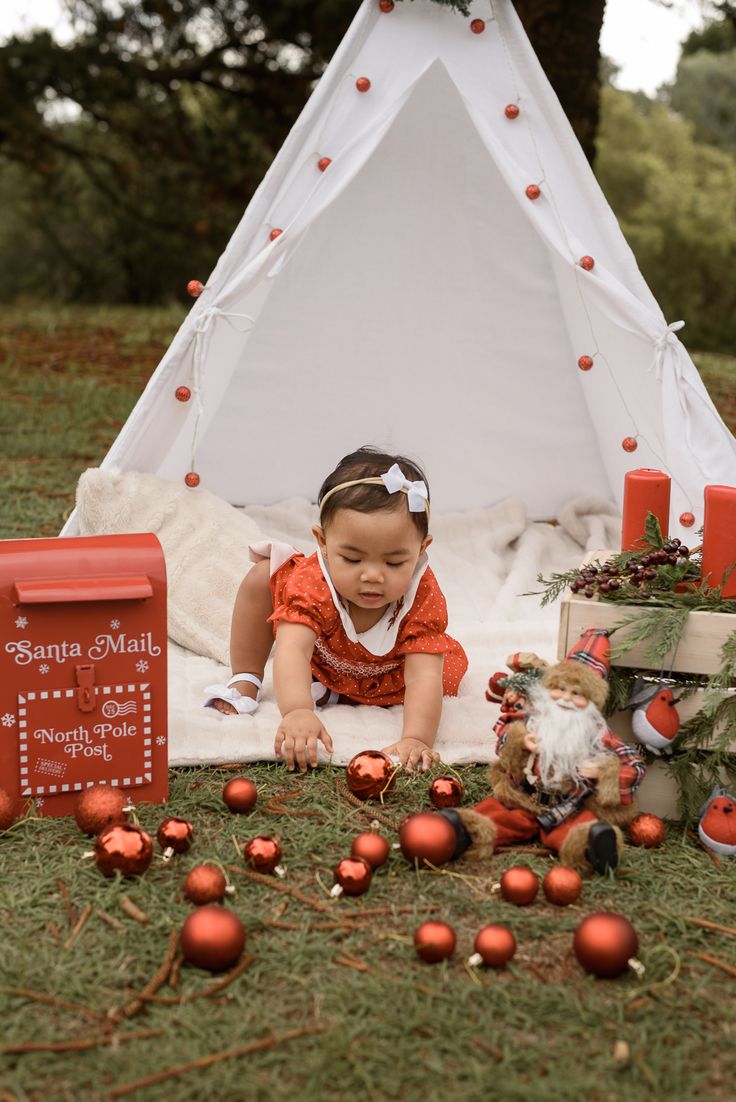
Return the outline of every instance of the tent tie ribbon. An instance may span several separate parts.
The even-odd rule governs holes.
[[[246,333],[255,325],[255,319],[250,315],[223,310],[219,307],[213,305],[205,308],[200,315],[194,330],[193,381],[193,388],[196,404],[196,412],[191,449],[192,457],[192,469],[194,469],[194,459],[200,418],[205,410],[202,398],[203,372],[212,329],[212,323],[216,317],[223,317],[237,332]],[[241,319],[251,324],[244,328],[235,323],[235,319]]]
[[[679,320],[669,324],[666,328],[662,330],[654,342],[654,356],[649,370],[654,370],[657,380],[661,381],[663,376],[664,362],[665,355],[668,348],[676,349],[678,342],[674,334],[685,326],[684,320]]]

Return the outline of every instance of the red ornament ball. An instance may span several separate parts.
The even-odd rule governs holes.
[[[225,803],[232,813],[246,814],[255,806],[258,796],[256,785],[252,780],[244,777],[237,777],[227,782],[223,788],[222,796]]]
[[[359,92],[365,93],[369,90],[371,86],[371,82],[369,78],[365,77],[359,77],[356,81],[356,87]]]
[[[581,355],[577,361],[579,369],[586,372],[592,369],[594,362],[592,358],[588,355]]]
[[[510,120],[514,120],[518,118],[520,114],[520,107],[516,104],[509,104],[505,106],[504,112],[505,116]]]
[[[74,806],[74,816],[78,826],[84,833],[90,836],[99,834],[104,828],[114,823],[126,822],[124,810],[127,801],[124,793],[119,789],[104,785],[95,785],[84,790],[77,799]]]
[[[685,512],[680,515],[679,520],[680,524],[684,527],[688,528],[692,527],[695,523],[695,516],[690,512]]]
[[[199,474],[193,471],[189,471],[185,476],[184,480],[186,485],[191,488],[196,488],[200,483],[200,478]]]
[[[473,19],[470,24],[470,28],[472,33],[476,34],[480,34],[484,32],[486,24],[484,20],[480,19]]]
[[[538,185],[534,184],[529,184],[525,190],[526,197],[533,201],[538,199],[541,194],[541,190]]]
[[[176,853],[186,853],[190,848],[193,841],[193,826],[189,821],[175,817],[169,817],[160,824],[157,833],[158,842],[164,852],[169,851]]]
[[[256,836],[246,843],[243,850],[245,860],[254,870],[265,874],[273,872],[280,863],[282,855],[281,845],[277,838],[266,836]]]
[[[500,882],[500,889],[502,897],[507,901],[519,906],[525,906],[531,904],[537,896],[539,888],[539,881],[537,876],[531,869],[521,866],[516,866],[507,870],[502,876]]]
[[[204,288],[204,286],[201,281],[194,279],[187,282],[187,291],[190,296],[196,298],[200,296]]]
[[[322,157],[318,162],[318,167],[321,172],[324,172],[330,165],[332,163],[331,158],[327,157]]]
[[[482,958],[482,962],[490,967],[502,968],[514,957],[517,947],[516,940],[511,930],[503,924],[489,924],[481,929],[476,936],[474,943],[474,951]]]
[[[399,828],[399,841],[402,852],[409,862],[417,861],[422,868],[427,865],[438,866],[446,864],[453,856],[456,846],[455,831],[447,818],[434,812],[423,812],[405,818]]]
[[[361,857],[354,856],[340,860],[333,871],[334,883],[339,886],[346,895],[355,896],[360,895],[367,891],[371,883],[373,872],[372,868],[368,861]]]
[[[463,785],[455,776],[441,776],[433,780],[429,788],[429,797],[432,804],[438,809],[456,807],[461,803],[463,794]]]
[[[246,932],[242,922],[232,911],[215,904],[209,904],[201,907],[187,918],[180,931],[180,946],[185,959],[196,966],[214,972],[224,971],[233,966],[239,959],[245,946]]]
[[[585,255],[580,258],[579,263],[582,268],[587,271],[592,271],[595,265],[595,261],[593,257],[588,255]]]
[[[153,853],[153,845],[151,837],[139,827],[126,823],[115,823],[106,827],[98,836],[95,843],[94,858],[98,867],[103,874],[110,877],[118,870],[125,878],[140,875],[150,866]]]
[[[394,0],[379,0],[379,8],[382,13],[391,13],[394,9]]]
[[[633,437],[625,437],[622,442],[622,446],[623,450],[629,453],[632,453],[637,450],[638,446],[637,440]]]
[[[601,912],[587,917],[580,923],[575,932],[573,942],[573,948],[578,961],[586,971],[602,978],[611,978],[619,975],[626,970],[629,960],[635,957],[638,950],[638,938],[633,926],[624,916],[615,913]]]
[[[563,866],[555,866],[547,872],[543,879],[542,884],[544,894],[548,901],[557,906],[566,906],[575,902],[580,896],[583,886],[583,882],[579,873],[573,869]]]
[[[414,944],[417,952],[421,959],[429,963],[435,963],[449,958],[455,950],[456,942],[456,936],[452,927],[447,923],[440,921],[427,921],[418,927],[414,935]]]
[[[176,388],[175,392],[175,396],[178,401],[184,403],[188,402],[191,398],[191,391],[189,387],[183,385]]]
[[[284,231],[280,228],[274,228],[270,231],[269,238],[272,241],[279,237]]]
[[[388,756],[380,751],[369,750],[358,753],[351,759],[346,768],[346,784],[350,791],[361,800],[378,798],[392,787],[395,779],[396,768]]]
[[[640,813],[629,823],[628,832],[630,841],[635,845],[647,848],[656,848],[662,845],[666,835],[665,824],[661,818],[651,813]]]
[[[15,810],[14,802],[5,790],[0,789],[0,831],[7,830],[15,821],[17,817]]]
[[[386,839],[378,833],[370,831],[359,834],[353,841],[351,848],[351,856],[363,858],[374,869],[380,867],[387,861],[390,854],[390,846]]]
[[[223,873],[217,866],[207,863],[193,867],[188,874],[184,882],[184,895],[188,901],[198,906],[213,903],[221,902],[226,893],[227,882]]]

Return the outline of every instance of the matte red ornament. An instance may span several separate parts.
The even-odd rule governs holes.
[[[511,930],[503,924],[489,924],[481,929],[476,936],[474,943],[474,955],[470,957],[468,963],[472,966],[476,966],[482,963],[495,968],[502,968],[514,957],[517,947],[516,940]]]
[[[531,904],[537,896],[539,888],[539,881],[537,876],[531,869],[521,866],[516,866],[507,870],[502,876],[500,882],[500,889],[502,897],[507,901],[519,906],[525,906]]]
[[[254,870],[265,874],[273,872],[279,864],[282,856],[282,851],[280,843],[277,838],[266,836],[256,836],[246,843],[243,850],[245,860]]]
[[[588,355],[583,355],[579,357],[578,362],[579,369],[583,371],[588,371],[592,369],[594,362],[592,358]]]
[[[391,13],[394,9],[394,0],[379,0],[379,7],[381,12],[386,13]]]
[[[113,876],[117,870],[125,877],[140,875],[149,867],[153,853],[153,844],[150,835],[139,827],[126,823],[115,823],[106,827],[98,836],[95,843],[94,858],[99,869],[105,876]]]
[[[563,866],[555,866],[547,872],[543,879],[542,884],[544,894],[548,901],[557,906],[566,906],[575,902],[580,896],[583,886],[583,882],[579,873],[573,869]]]
[[[595,261],[593,257],[588,255],[585,255],[580,258],[579,263],[582,268],[587,271],[592,271],[595,265]]]
[[[322,157],[318,162],[318,167],[321,172],[324,172],[330,165],[332,163],[331,158],[327,157]]]
[[[78,826],[87,835],[98,835],[107,825],[126,821],[124,809],[127,802],[126,795],[119,789],[104,785],[94,785],[83,791],[76,801],[74,808],[74,816]]]
[[[186,475],[184,480],[186,485],[191,488],[196,488],[200,483],[200,478],[199,474],[193,471],[189,471]]]
[[[690,512],[685,512],[680,515],[679,520],[680,524],[684,527],[688,528],[692,527],[695,523],[695,516]]]
[[[213,903],[221,902],[226,893],[227,883],[224,873],[215,865],[207,863],[193,867],[188,874],[184,882],[184,895],[188,901],[198,906]]]
[[[269,238],[272,242],[283,233],[283,230],[279,228],[275,228],[270,231]]]
[[[634,959],[638,950],[638,938],[633,926],[624,916],[615,913],[601,912],[589,916],[582,921],[575,931],[573,942],[573,948],[580,965],[588,972],[602,978],[611,978],[619,975],[625,971],[630,960]]]
[[[352,896],[360,895],[367,891],[371,883],[373,872],[372,868],[368,861],[361,857],[354,856],[340,860],[333,871],[335,884],[342,892],[336,892],[334,887],[332,890],[334,894],[344,894]]]
[[[358,753],[351,759],[346,768],[346,785],[354,795],[363,800],[379,798],[393,786],[396,772],[396,767],[388,756],[380,751],[369,750]]]
[[[164,860],[168,860],[176,853],[186,853],[190,848],[194,838],[192,825],[190,821],[175,817],[169,817],[160,824],[157,833],[157,840],[163,851]]]
[[[446,864],[453,856],[457,843],[454,829],[449,821],[443,816],[435,812],[423,812],[407,817],[399,826],[399,841],[402,852],[409,862],[417,861],[422,868],[427,865],[438,866]]]
[[[440,921],[427,921],[418,927],[414,935],[414,944],[419,957],[426,962],[435,963],[449,958],[455,950],[456,942],[456,936],[452,927],[447,923]]]
[[[183,385],[176,388],[175,396],[178,401],[184,403],[188,402],[191,398],[191,391],[189,387]]]
[[[455,776],[442,776],[434,779],[429,788],[429,797],[432,804],[438,809],[456,807],[461,803],[463,794],[463,785]]]
[[[631,822],[628,827],[629,840],[635,845],[647,848],[657,848],[663,844],[666,835],[665,824],[661,818],[651,813],[639,813]]]
[[[390,854],[390,847],[388,841],[381,835],[372,831],[359,834],[353,841],[351,848],[351,856],[362,858],[368,862],[374,870],[382,865],[387,861]]]
[[[254,782],[248,778],[238,777],[227,782],[223,788],[222,797],[228,808],[234,813],[244,814],[248,812],[255,806],[258,796],[257,788]]]
[[[0,831],[7,830],[15,821],[17,817],[13,801],[9,795],[5,790],[0,789]]]
[[[484,20],[480,19],[473,19],[470,24],[470,28],[472,33],[476,34],[480,34],[484,32],[486,24]]]
[[[525,190],[526,197],[533,201],[538,199],[541,194],[541,190],[538,185],[534,184],[529,184]]]
[[[622,446],[623,450],[629,453],[632,453],[637,450],[638,446],[637,440],[633,437],[625,437],[622,442]]]
[[[365,77],[359,77],[356,81],[356,87],[359,92],[364,93],[370,90],[371,82],[369,78]]]
[[[189,295],[195,298],[200,296],[204,288],[204,286],[201,281],[194,279],[187,282],[187,291]]]
[[[213,904],[201,906],[187,918],[180,931],[180,946],[185,959],[196,966],[214,972],[224,971],[235,965],[243,951],[246,939],[246,932],[242,922],[233,912],[224,907]]]
[[[506,117],[511,120],[514,120],[518,118],[520,113],[520,107],[516,104],[509,104],[505,106],[504,112]]]

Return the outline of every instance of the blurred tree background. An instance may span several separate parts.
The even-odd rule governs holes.
[[[75,33],[63,46],[46,31],[14,37],[0,48],[0,260],[7,275],[0,289],[1,300],[163,304],[178,295],[189,276],[206,278],[358,7],[355,0],[101,0],[66,0]],[[599,77],[598,41],[606,0],[513,0],[527,32],[637,256],[639,264],[668,318],[687,317],[690,347],[717,350],[736,349],[736,283],[732,275],[736,241],[736,4],[712,4],[713,20],[684,44],[676,79],[654,99],[615,90],[605,65]]]

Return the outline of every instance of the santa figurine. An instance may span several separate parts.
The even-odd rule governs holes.
[[[560,855],[560,862],[584,874],[601,873],[616,868],[623,843],[622,828],[638,813],[633,796],[645,773],[645,764],[634,748],[615,737],[601,712],[607,697],[611,650],[606,631],[589,628],[563,661],[548,667],[538,658],[525,672],[534,671],[525,681],[522,719],[505,708],[496,727],[498,757],[489,770],[492,794],[471,809],[445,809],[441,813],[452,822],[458,837],[456,855],[472,846],[468,856],[487,857],[495,846],[522,843],[537,839]],[[512,675],[506,685],[514,685]]]

